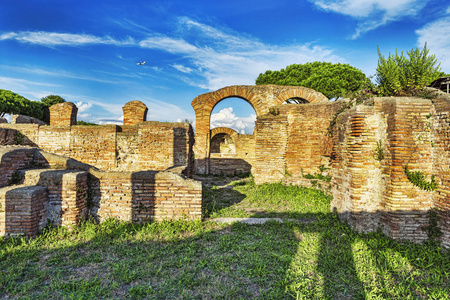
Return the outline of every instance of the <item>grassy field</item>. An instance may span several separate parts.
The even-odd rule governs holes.
[[[90,299],[94,298],[169,299],[448,299],[450,292],[450,251],[443,251],[435,241],[421,245],[394,242],[379,233],[366,235],[356,234],[338,220],[335,214],[329,212],[329,197],[315,190],[296,187],[284,187],[278,184],[256,186],[248,179],[232,182],[223,177],[204,185],[205,204],[204,214],[208,221],[189,222],[181,221],[136,225],[110,220],[101,224],[85,223],[70,231],[60,228],[47,229],[41,236],[28,242],[20,239],[0,240],[0,299]],[[309,221],[279,223],[273,221],[260,226],[237,223],[226,225],[213,222],[214,218],[227,216],[278,217]]]

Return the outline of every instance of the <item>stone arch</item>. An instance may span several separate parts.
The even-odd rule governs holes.
[[[210,122],[211,114],[215,106],[222,100],[233,97],[242,99],[250,104],[253,108],[258,118],[268,113],[271,107],[280,105],[289,98],[301,98],[306,99],[309,103],[326,102],[330,100],[322,94],[311,89],[299,86],[258,85],[247,86],[243,85],[235,85],[222,88],[216,91],[203,94],[196,97],[191,103],[194,109],[196,116],[195,143],[194,147],[195,157],[195,169],[198,174],[207,174],[208,170],[208,159],[210,151],[210,139],[211,135],[210,128]]]
[[[232,139],[232,143],[234,144],[234,151],[228,153],[232,154],[236,154],[236,148],[240,147],[239,142],[239,137],[238,132],[230,128],[224,127],[217,127],[213,129],[212,128],[210,135],[210,149],[211,149],[210,153],[222,153],[222,151],[217,152],[217,149],[214,148],[218,145],[213,145],[213,143],[216,137],[221,136],[221,135],[228,136]]]
[[[304,99],[310,103],[329,102],[329,99],[321,93],[309,88],[298,86],[299,87],[292,88],[280,93],[277,98],[276,101],[278,105],[283,103],[287,100],[293,98],[299,98]]]

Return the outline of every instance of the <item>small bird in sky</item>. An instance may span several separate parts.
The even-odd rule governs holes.
[[[138,65],[143,65],[147,62],[146,61],[142,61],[138,63],[136,64]]]

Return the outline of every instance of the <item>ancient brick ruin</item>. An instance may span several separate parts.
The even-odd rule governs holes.
[[[28,234],[32,236],[49,220],[63,226],[74,224],[85,218],[88,213],[100,220],[110,217],[137,222],[178,218],[201,219],[201,183],[188,178],[192,173],[232,175],[251,171],[257,184],[280,181],[286,184],[312,184],[305,174],[325,174],[331,176],[331,182],[315,180],[333,195],[331,206],[352,228],[361,232],[375,231],[380,228],[393,239],[421,242],[428,238],[426,228],[429,224],[429,210],[437,209],[443,245],[450,248],[450,145],[450,97],[440,94],[432,100],[413,98],[376,98],[364,104],[349,106],[348,98],[332,102],[320,93],[303,87],[266,86],[232,86],[198,96],[191,102],[196,114],[195,134],[189,123],[171,123],[146,121],[147,107],[139,101],[131,101],[124,106],[124,125],[76,126],[76,108],[72,103],[51,107],[51,125],[0,123],[0,144],[9,146],[0,146],[0,206],[0,235]],[[211,113],[216,104],[229,97],[236,97],[248,102],[255,110],[257,117],[253,134],[240,134],[229,128],[210,128]],[[419,171],[433,176],[438,188],[432,191],[423,190],[410,181],[405,172],[406,165],[412,171]],[[296,99],[305,104],[282,104],[289,99]],[[16,179],[21,185],[10,185]]]

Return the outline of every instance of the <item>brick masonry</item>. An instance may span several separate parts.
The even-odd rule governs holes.
[[[209,148],[211,139],[210,124],[210,119],[212,111],[216,104],[227,98],[234,97],[240,98],[249,103],[254,109],[258,117],[267,114],[270,108],[281,104],[285,101],[291,98],[301,98],[306,100],[311,103],[325,103],[329,101],[323,94],[308,88],[296,86],[261,85],[251,86],[240,86],[233,86],[225,87],[214,92],[206,93],[198,96],[191,102],[196,114],[196,123],[195,138],[196,140],[194,148],[195,158],[195,171],[200,174],[207,174],[209,171],[209,159],[210,155]]]
[[[139,124],[139,123],[147,120],[147,117],[148,109],[145,104],[140,101],[130,101],[123,106],[123,125],[127,126],[131,126]]]
[[[355,229],[362,232],[370,232],[381,228],[389,236],[398,240],[424,241],[427,237],[425,227],[429,225],[429,211],[436,207],[440,219],[439,224],[443,234],[442,240],[445,247],[450,247],[450,155],[450,99],[446,95],[434,100],[411,98],[375,98],[372,105],[356,105],[339,113],[330,135],[327,127],[348,99],[331,102],[321,100],[320,96],[299,88],[236,86],[198,96],[192,103],[196,112],[195,163],[197,172],[228,173],[244,166],[251,169],[257,184],[280,181],[287,183],[303,184],[303,173],[317,173],[321,166],[329,167],[331,176],[332,208]],[[201,185],[171,171],[158,172],[175,166],[189,170],[193,160],[193,131],[189,124],[140,121],[137,125],[79,126],[60,125],[50,126],[0,124],[1,131],[7,141],[18,132],[25,136],[21,141],[40,148],[93,164],[104,171],[99,170],[66,158],[62,163],[64,167],[88,172],[86,195],[86,204],[100,220],[111,217],[138,222],[185,217],[189,219],[201,218]],[[227,128],[209,129],[210,113],[217,103],[228,97],[245,98],[255,109],[257,117],[254,135],[240,135]],[[31,147],[2,147],[1,164],[0,184],[7,185],[16,169],[25,168],[33,158]],[[439,188],[433,192],[421,190],[409,181],[404,171],[407,164],[411,170],[435,176]],[[34,156],[37,162],[49,165],[61,164],[58,159],[40,151],[40,156]],[[279,105],[284,98],[301,97],[312,103],[299,105]],[[279,113],[271,114],[268,109],[275,105]],[[228,141],[222,145],[214,139]],[[376,157],[381,150],[383,158]]]
[[[230,128],[222,127],[218,127],[211,130],[210,136],[212,137],[211,140],[209,162],[208,168],[210,174],[219,175],[235,175],[250,172],[255,159],[255,140],[253,135],[241,134]]]
[[[0,235],[4,236],[17,235],[34,236],[51,220],[55,225],[68,226],[76,225],[87,217],[88,209],[91,216],[101,221],[112,218],[140,223],[156,220],[189,219],[187,220],[201,219],[202,191],[201,183],[185,177],[182,173],[185,169],[184,165],[162,172],[154,171],[128,172],[109,172],[100,170],[72,159],[45,152],[37,148],[18,146],[0,146],[1,169],[8,172],[1,172],[0,203]],[[21,185],[5,186],[11,184],[11,179],[21,182]],[[50,169],[26,169],[30,167],[52,168]]]
[[[69,126],[76,125],[77,121],[77,115],[78,109],[74,103],[70,102],[62,102],[64,103],[55,104],[49,108],[50,112],[50,125],[61,126]]]
[[[29,186],[19,185],[0,188],[0,236],[21,236],[32,237],[36,236],[45,223],[45,204],[47,196],[47,191],[45,187],[37,186]]]
[[[73,158],[81,162],[89,164],[106,171],[129,171],[152,170],[164,170],[171,167],[185,165],[187,173],[190,173],[193,166],[193,149],[194,135],[192,127],[187,123],[152,122],[147,121],[135,126],[104,125],[100,126],[41,126],[33,124],[0,124],[0,141],[1,145],[16,144],[19,137],[22,141],[21,145],[37,146],[45,151]]]

